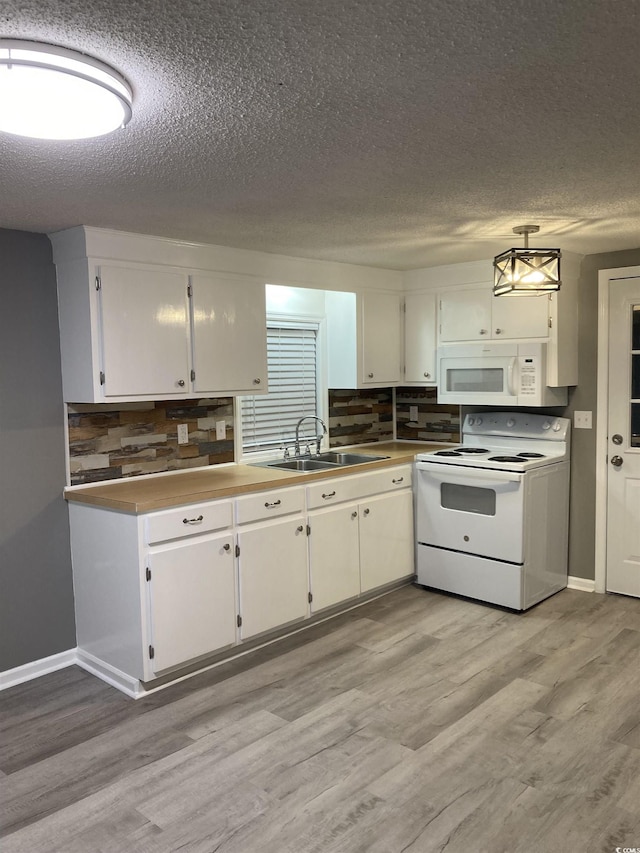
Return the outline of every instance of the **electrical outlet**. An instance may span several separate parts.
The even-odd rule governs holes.
[[[574,428],[579,429],[592,429],[592,411],[574,411]]]
[[[216,423],[216,440],[224,440],[226,437],[226,424],[225,420],[217,420]]]
[[[178,442],[179,445],[188,444],[189,439],[188,436],[188,424],[179,424],[177,428],[177,432]]]
[[[411,405],[410,408],[410,418],[409,416],[410,421],[416,422],[418,419],[418,406],[416,405]]]

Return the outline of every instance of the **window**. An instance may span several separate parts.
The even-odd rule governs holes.
[[[267,322],[268,394],[246,396],[241,399],[242,453],[247,454],[279,448],[293,443],[296,423],[303,416],[318,415],[318,388],[319,384],[318,347],[318,323],[311,323],[277,321]],[[311,434],[306,429],[305,438]]]

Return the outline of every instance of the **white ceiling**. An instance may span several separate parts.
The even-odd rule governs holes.
[[[134,92],[134,116],[127,128],[99,139],[76,142],[42,142],[0,134],[0,227],[46,232],[83,224],[307,257],[405,269],[487,258],[521,241],[510,232],[514,224],[539,223],[542,232],[531,244],[588,254],[640,247],[640,2],[633,0],[215,0],[0,0],[0,36],[43,40],[84,51],[112,64],[130,81]]]

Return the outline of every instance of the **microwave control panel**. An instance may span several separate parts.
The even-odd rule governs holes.
[[[537,357],[529,356],[518,356],[519,376],[519,382],[518,397],[534,397],[538,394],[537,381],[539,374],[539,366]]]

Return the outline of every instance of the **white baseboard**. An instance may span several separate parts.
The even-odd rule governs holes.
[[[7,670],[0,672],[0,690],[6,689],[77,663],[77,649],[73,648],[66,651]]]
[[[595,580],[587,579],[575,576],[568,576],[568,588],[586,592],[595,592]]]
[[[148,692],[141,688],[141,685],[139,680],[127,675],[121,671],[102,661],[85,651],[77,648],[75,663],[80,667],[91,674],[99,678],[132,698],[136,699]]]

